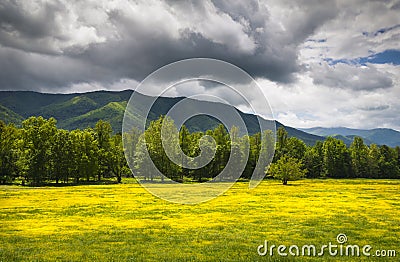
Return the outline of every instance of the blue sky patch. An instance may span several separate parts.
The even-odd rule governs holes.
[[[366,57],[360,58],[358,59],[360,64],[370,63],[379,64],[387,64],[387,63],[396,65],[400,65],[400,50],[385,50],[384,52],[378,53],[377,54]]]
[[[366,57],[362,57],[354,59],[338,59],[336,60],[329,58],[324,59],[328,64],[333,65],[340,63],[351,64],[358,64],[365,65],[366,63],[379,64],[389,64],[400,65],[400,50],[386,50],[383,52],[374,54]]]

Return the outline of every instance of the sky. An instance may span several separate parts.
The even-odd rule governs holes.
[[[86,92],[96,90],[116,90],[133,89],[148,75],[162,66],[184,59],[202,57],[220,59],[240,67],[255,79],[268,99],[276,119],[286,125],[297,127],[335,127],[370,128],[385,127],[400,130],[400,1],[382,0],[372,1],[364,0],[322,1],[306,0],[288,1],[284,0],[248,1],[209,0],[201,1],[139,1],[117,0],[77,1],[33,1],[2,0],[0,6],[0,90],[29,90],[52,93]],[[195,87],[180,87],[175,90],[176,96],[185,96],[210,87],[200,85]],[[258,96],[251,96],[252,102],[257,103]]]

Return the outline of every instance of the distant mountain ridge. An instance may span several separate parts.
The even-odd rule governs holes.
[[[54,117],[58,121],[57,126],[68,130],[77,129],[83,129],[89,127],[93,127],[98,120],[104,120],[110,122],[115,132],[121,132],[122,122],[126,106],[133,92],[132,90],[125,90],[123,91],[97,91],[84,93],[66,94],[47,94],[29,91],[0,91],[0,119],[7,123],[14,123],[18,125],[25,119],[31,116],[42,116],[46,118]],[[321,127],[298,129],[284,125],[276,121],[276,127],[284,126],[290,137],[296,137],[302,140],[308,145],[312,145],[317,141],[321,141],[325,140],[326,136],[332,136],[342,140],[349,146],[353,140],[354,136],[358,136],[363,137],[366,144],[374,143],[380,145],[385,144],[392,147],[396,146],[400,146],[400,132],[390,129],[380,128],[368,130],[345,128],[341,127],[335,128],[325,128]],[[182,97],[159,97],[149,113],[149,120],[156,120],[160,115],[165,115],[171,107],[184,98]],[[218,123],[216,120],[206,116],[199,116],[188,120],[187,125],[190,131],[203,131],[214,128]],[[257,132],[258,128],[257,116],[244,113],[236,109],[243,118],[250,134]],[[140,104],[134,110],[132,117],[141,115]],[[209,103],[206,106],[216,104],[212,102],[193,100],[193,103]],[[142,97],[146,100],[146,95]],[[229,107],[229,105],[223,105]]]
[[[133,90],[127,90],[123,91],[97,91],[84,93],[66,94],[46,94],[29,91],[0,91],[0,119],[8,123],[12,122],[18,125],[25,119],[31,116],[42,116],[46,118],[52,117],[56,118],[58,127],[70,130],[79,128],[82,129],[89,127],[94,127],[95,123],[101,119],[110,122],[115,132],[121,131],[123,117],[127,103],[132,95]],[[156,100],[149,114],[149,120],[157,119],[160,115],[165,115],[171,107],[184,98],[182,97],[161,97]],[[190,131],[203,131],[214,128],[219,124],[216,120],[203,115],[191,119],[186,123]],[[287,131],[289,136],[293,136],[303,140],[306,144],[313,145],[318,140],[323,141],[323,137],[307,133],[297,129],[276,122],[276,127],[284,126]],[[257,132],[258,128],[257,116],[244,113],[236,109],[243,118],[250,134]],[[141,113],[139,104],[133,113],[132,118]],[[213,105],[213,102],[199,101],[193,100],[194,103],[210,103],[204,106]],[[229,105],[223,105],[229,107]]]
[[[303,131],[312,134],[325,137],[332,136],[341,139],[349,144],[353,140],[354,136],[358,136],[363,138],[366,144],[370,144],[374,143],[380,145],[387,145],[393,147],[400,146],[400,132],[392,129],[386,128],[378,128],[366,130],[362,129],[355,129],[343,127],[326,128],[324,127],[315,127],[313,128],[299,128]]]

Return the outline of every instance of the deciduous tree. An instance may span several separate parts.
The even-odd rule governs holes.
[[[272,175],[273,177],[282,181],[283,185],[287,185],[288,181],[292,181],[297,180],[305,176],[305,172],[306,172],[301,161],[295,158],[287,156],[283,156],[275,163],[271,164],[270,169],[269,167],[268,173]]]

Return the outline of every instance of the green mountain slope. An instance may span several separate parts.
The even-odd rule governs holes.
[[[78,94],[46,94],[28,91],[2,91],[0,94],[0,104],[10,109],[25,118],[26,118],[32,115],[36,115],[36,112],[41,110],[42,108],[52,104],[61,103],[66,101],[72,98]]]
[[[108,121],[114,129],[115,131],[120,132],[122,128],[117,128],[122,126],[122,121],[127,102],[111,102],[104,106],[88,112],[84,114],[59,122],[59,127],[67,129],[84,129],[90,127],[94,127],[97,121],[101,120]]]
[[[6,123],[13,123],[17,125],[20,125],[24,118],[10,109],[9,109],[4,106],[0,105],[0,119]]]
[[[71,130],[76,128],[83,129],[89,127],[94,127],[98,120],[105,120],[110,122],[113,127],[114,132],[120,132],[122,127],[122,122],[127,103],[131,96],[133,91],[129,90],[116,92],[108,91],[102,91],[74,94],[43,94],[34,92],[20,91],[12,91],[0,92],[0,105],[14,112],[15,119],[21,120],[31,116],[43,116],[47,118],[52,117],[56,118],[58,127]],[[182,97],[173,98],[167,97],[161,97],[156,100],[148,115],[149,121],[157,119],[160,115],[164,115],[169,111],[171,107],[184,98]],[[214,128],[220,123],[214,118],[203,115],[190,118],[186,123],[190,131],[203,131]],[[323,140],[324,138],[319,136],[310,134],[290,127],[285,126],[289,136],[297,137],[309,144],[313,144],[318,140]],[[204,108],[213,108],[222,112],[228,111],[233,108],[229,105],[204,101],[192,100],[188,109],[195,107]],[[246,114],[237,110],[243,119],[251,135],[259,131],[258,122],[258,117],[251,114]],[[126,113],[132,121],[134,123],[143,116],[144,112],[143,105],[138,103]],[[10,122],[10,118],[5,115],[0,115],[0,117],[3,121]],[[152,98],[139,94],[141,96],[140,101],[147,101]],[[259,118],[265,125],[269,125],[273,122]],[[277,128],[283,125],[276,121]]]
[[[60,121],[80,116],[98,108],[98,104],[93,100],[86,96],[80,95],[81,96],[76,96],[69,100],[59,103],[54,103],[41,108],[34,114],[37,115],[41,115],[46,118],[53,117]]]

